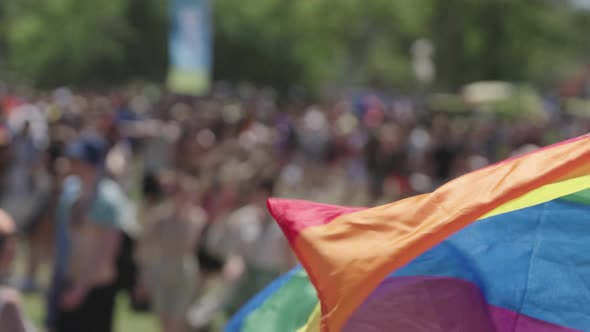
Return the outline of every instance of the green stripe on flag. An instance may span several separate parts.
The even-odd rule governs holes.
[[[587,189],[562,197],[564,200],[581,204],[590,205],[590,189]]]
[[[318,302],[317,294],[313,286],[310,282],[304,270],[300,270],[287,283],[261,306],[248,317],[244,323],[241,332],[293,332],[305,325],[311,313]]]

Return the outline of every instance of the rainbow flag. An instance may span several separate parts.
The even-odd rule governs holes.
[[[273,283],[248,304],[228,325],[227,331],[310,331],[333,332],[339,331],[468,332],[547,332],[590,331],[590,136],[586,135],[481,169],[450,182],[431,193],[368,209],[332,206],[303,201],[270,199],[268,208],[283,230],[306,272],[298,268]],[[317,292],[317,300],[310,286],[310,281]]]

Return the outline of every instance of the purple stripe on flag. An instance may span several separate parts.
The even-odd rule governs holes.
[[[509,310],[489,305],[484,301],[480,289],[473,283],[456,278],[415,276],[387,278],[355,312],[348,321],[343,331],[348,332],[358,331],[369,332],[393,331],[416,332],[571,332],[575,330],[558,326],[528,317]]]
[[[495,306],[489,306],[489,311],[498,332],[509,332],[513,331],[518,332],[577,332],[578,330],[571,329],[552,324],[523,315],[510,310]]]

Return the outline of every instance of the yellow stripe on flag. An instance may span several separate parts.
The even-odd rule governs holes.
[[[585,175],[546,185],[525,194],[498,207],[480,218],[481,219],[518,210],[540,204],[584,190],[590,188],[590,175]]]
[[[321,312],[321,308],[319,303],[318,303],[310,315],[306,324],[306,325],[297,330],[297,332],[319,332],[320,330]]]

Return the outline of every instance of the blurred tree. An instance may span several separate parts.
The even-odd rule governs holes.
[[[409,48],[414,40],[427,32],[426,27],[430,16],[431,0],[396,1],[380,0],[366,1],[360,0],[314,1],[262,0],[251,2],[238,2],[230,0],[215,0],[215,64],[215,77],[234,79],[249,79],[281,87],[302,83],[306,86],[316,88],[323,84],[342,85],[371,83],[387,86],[398,85],[407,86],[412,79],[409,63]]]
[[[417,85],[411,69],[411,45],[417,38],[429,38],[435,45],[436,84],[440,89],[451,90],[474,80],[530,80],[542,84],[549,84],[585,61],[590,53],[590,35],[583,32],[590,29],[590,12],[569,6],[561,0],[337,0],[296,1],[288,0],[260,0],[252,1],[214,0],[214,78],[235,81],[247,80],[284,89],[294,85],[302,85],[314,90],[327,86],[372,85],[376,87],[410,89]],[[74,0],[1,0],[0,5],[0,48],[3,40],[6,47],[5,65],[19,76],[13,77],[40,85],[73,84],[110,84],[138,78],[162,81],[166,73],[168,20],[167,1],[155,0],[109,0],[100,3]]]
[[[297,30],[292,26],[295,20],[292,14],[295,2],[287,0],[263,0],[253,1],[215,0],[213,9],[214,15],[214,77],[236,81],[246,80],[269,85],[284,89],[289,87],[291,83],[300,82],[305,79],[304,64],[301,60],[295,56],[297,46],[296,39]]]
[[[19,0],[1,2],[5,17],[1,25],[6,29],[6,40],[8,56],[7,65],[13,73],[18,73],[17,79],[27,79],[36,85],[47,86],[62,84],[97,85],[124,81],[131,77],[142,76],[155,79],[162,79],[166,61],[166,31],[167,27],[166,6],[165,2],[154,0],[110,0],[102,3],[72,0]]]
[[[23,77],[28,78],[41,85],[72,82],[97,83],[102,77],[115,76],[126,55],[123,46],[131,36],[130,31],[121,19],[127,6],[126,1],[112,0],[99,5],[93,2],[70,0],[54,0],[50,1],[36,0],[6,1],[5,9],[7,16],[7,39],[9,56],[8,61],[9,67]],[[98,68],[107,68],[108,72],[101,75],[96,75]]]
[[[167,1],[155,0],[127,0],[129,4],[127,9],[125,18],[130,30],[131,36],[128,41],[124,46],[127,57],[124,65],[126,69],[125,76],[120,79],[136,78],[136,77],[162,81],[166,74],[167,58],[168,54],[167,50],[168,34],[168,14]]]
[[[590,28],[590,20],[583,20],[588,18],[588,12],[572,8],[562,1],[542,0],[522,1],[502,0],[479,1],[475,0],[449,0],[436,2],[436,8],[431,30],[436,46],[437,54],[436,58],[440,85],[444,87],[456,87],[475,80],[533,80],[537,82],[548,82],[557,79],[572,68],[576,68],[587,59],[590,44],[587,35],[579,32]]]

